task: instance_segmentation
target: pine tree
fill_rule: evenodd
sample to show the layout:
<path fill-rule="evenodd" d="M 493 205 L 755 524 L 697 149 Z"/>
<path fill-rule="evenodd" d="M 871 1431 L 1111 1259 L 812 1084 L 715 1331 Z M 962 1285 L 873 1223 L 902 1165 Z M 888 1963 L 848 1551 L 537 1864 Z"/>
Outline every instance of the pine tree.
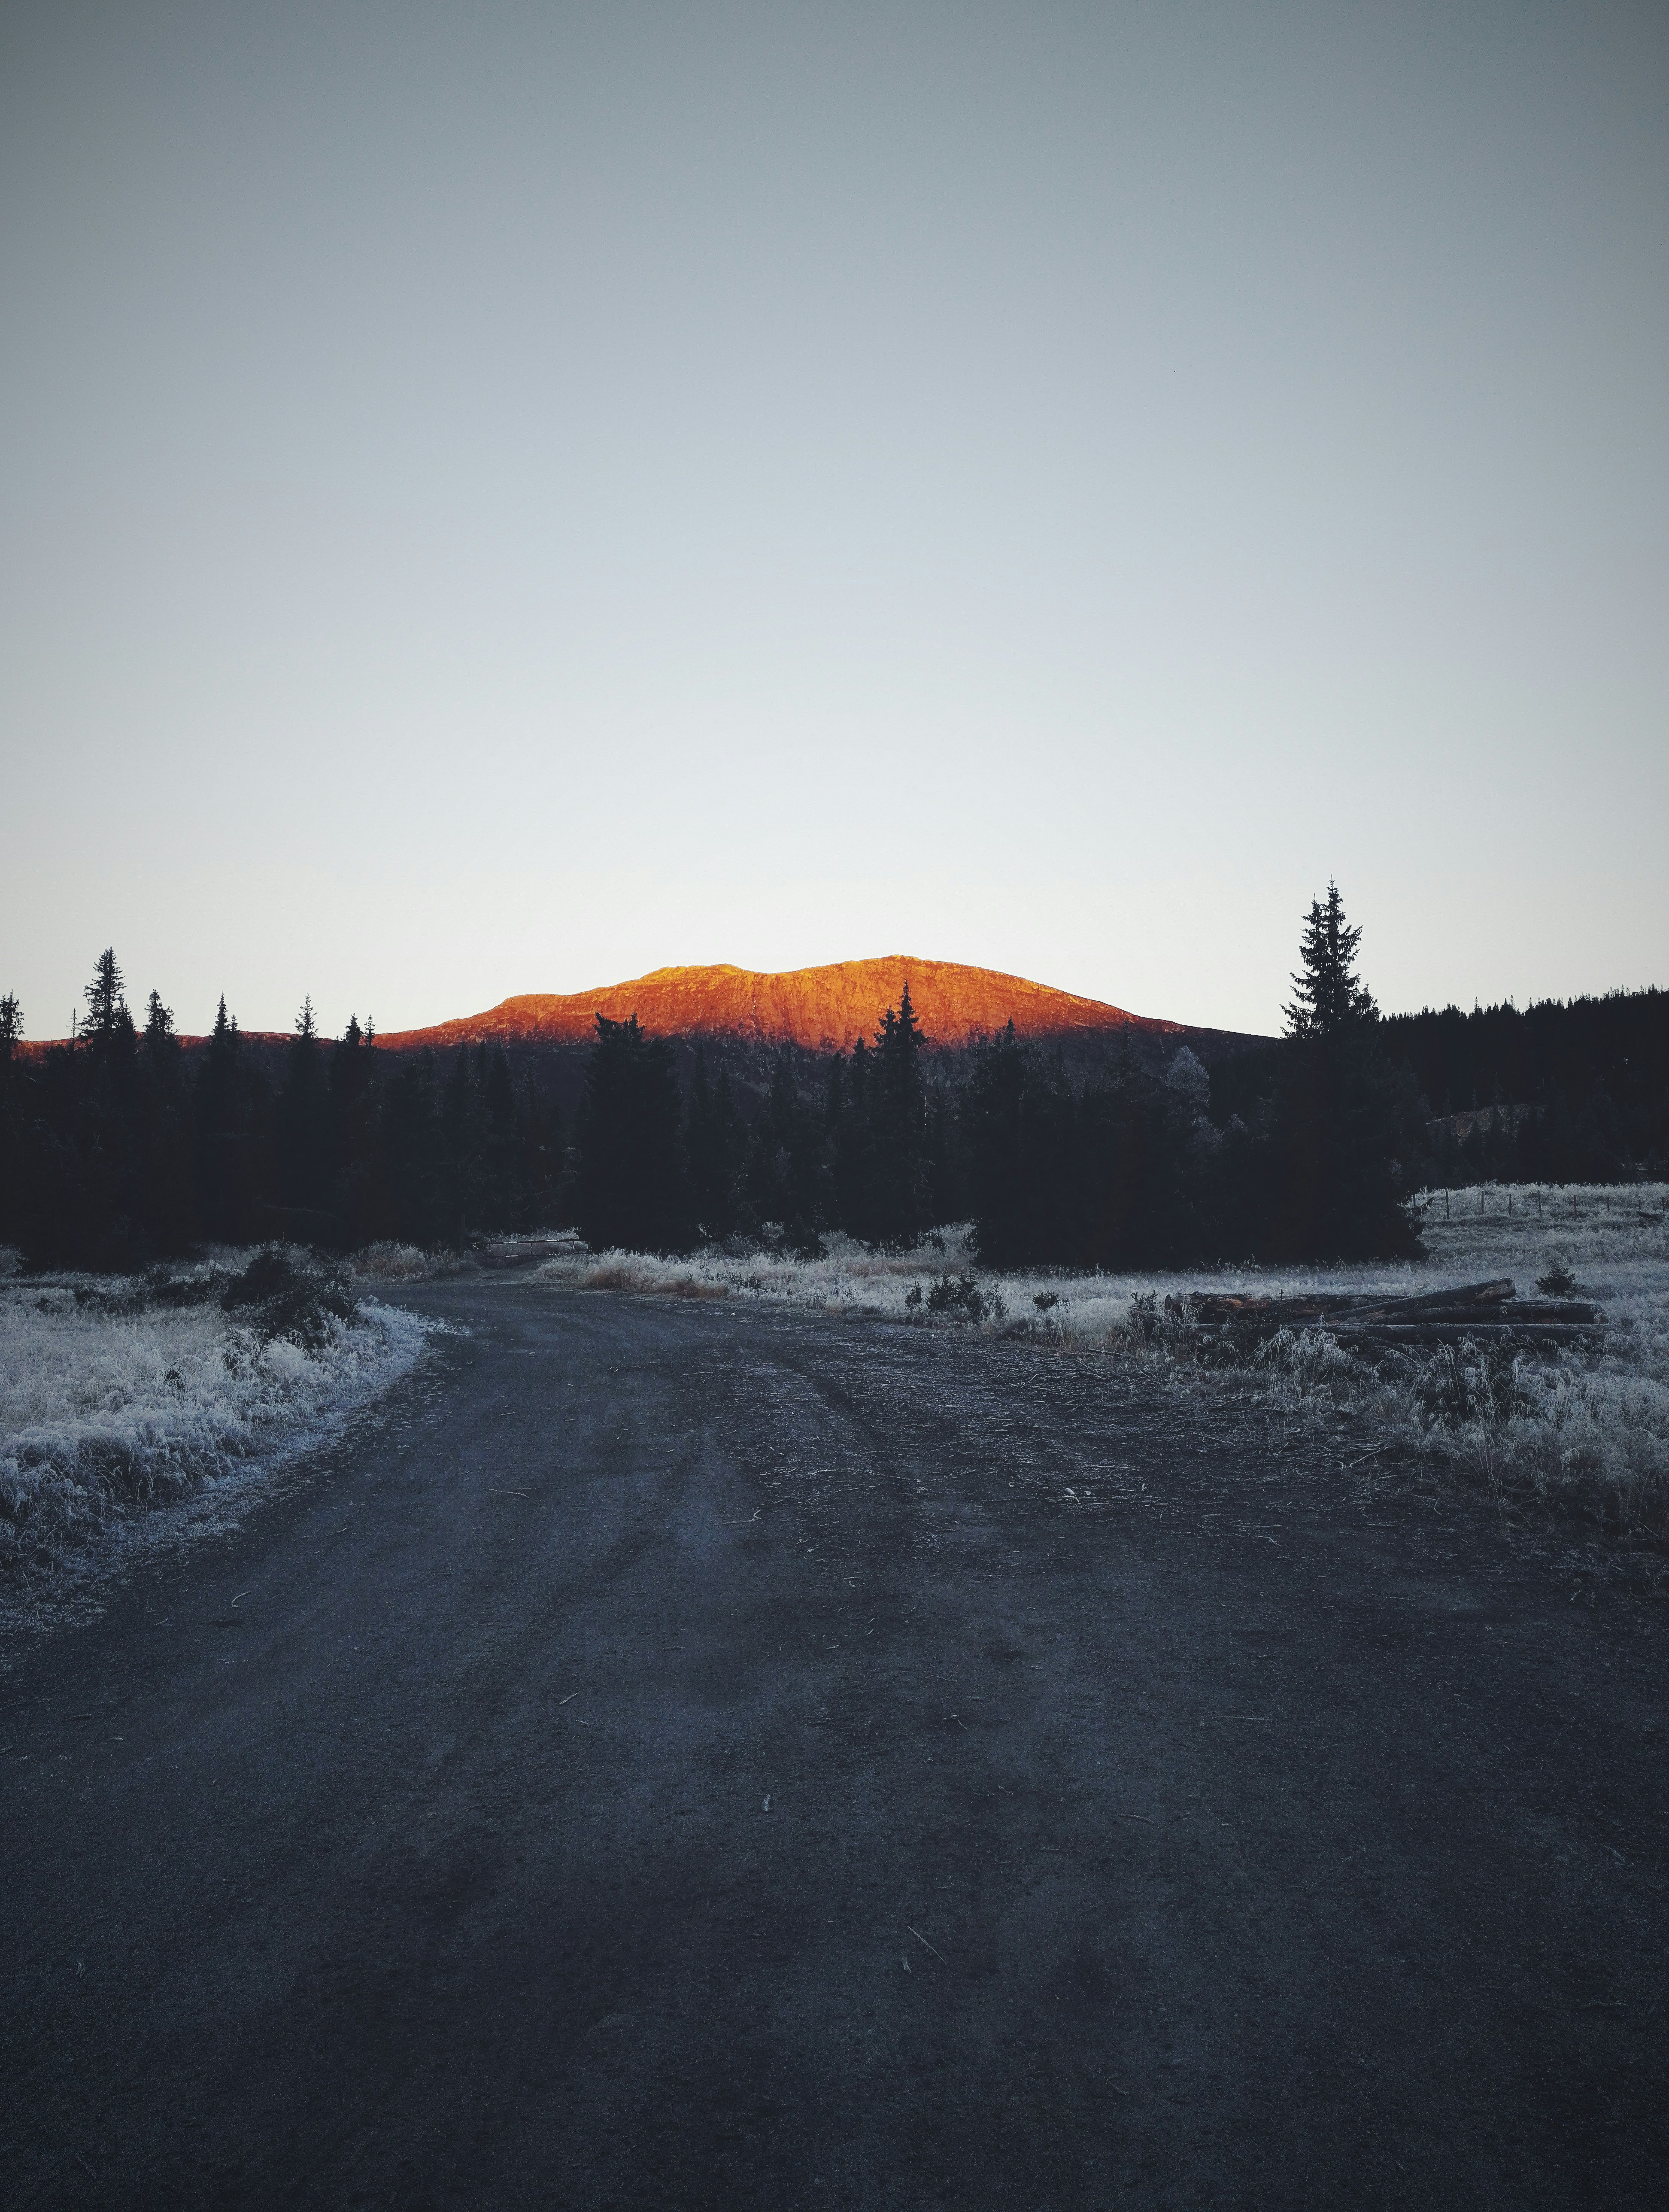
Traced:
<path fill-rule="evenodd" d="M 1397 1101 L 1395 1080 L 1379 1040 L 1377 1007 L 1353 967 L 1362 932 L 1347 925 L 1336 883 L 1330 883 L 1326 902 L 1314 900 L 1301 942 L 1294 1001 L 1286 1008 L 1287 1034 L 1276 1104 L 1278 1200 L 1272 1234 L 1275 1255 L 1292 1259 L 1362 1259 L 1399 1255 L 1418 1248 L 1400 1203 L 1396 1150 Z"/>
<path fill-rule="evenodd" d="M 329 1169 L 326 1155 L 323 1088 L 316 1019 L 308 994 L 295 1018 L 292 1036 L 285 1049 L 283 1077 L 276 1109 L 281 1199 L 285 1207 L 312 1212 L 323 1209 L 328 1202 Z"/>
<path fill-rule="evenodd" d="M 83 1035 L 107 1040 L 129 1017 L 124 995 L 124 981 L 112 948 L 106 948 L 97 960 L 92 979 L 82 992 L 89 1011 Z"/>
<path fill-rule="evenodd" d="M 158 992 L 153 988 L 148 1000 L 143 1041 L 149 1055 L 158 1062 L 169 1054 L 170 1048 L 177 1048 L 174 1018 L 172 1011 L 163 1004 Z"/>
<path fill-rule="evenodd" d="M 206 1235 L 228 1241 L 244 1241 L 252 1231 L 252 1188 L 247 1144 L 251 1103 L 242 1061 L 240 1033 L 235 1018 L 229 1016 L 222 993 L 209 1043 L 198 1065 L 195 1092 L 199 1224 Z"/>
<path fill-rule="evenodd" d="M 140 1055 L 143 1168 L 140 1209 L 147 1249 L 156 1255 L 177 1254 L 188 1247 L 195 1231 L 192 1132 L 181 1085 L 182 1055 L 173 1013 L 154 988 L 149 994 Z"/>
<path fill-rule="evenodd" d="M 915 1017 L 907 981 L 898 1010 L 888 1007 L 877 1036 L 870 1115 L 871 1160 L 870 1218 L 865 1232 L 872 1241 L 907 1249 L 926 1225 L 926 1122 L 921 1057 L 925 1041 Z"/>
<path fill-rule="evenodd" d="M 389 1211 L 383 1172 L 377 1057 L 353 1014 L 330 1060 L 328 1105 L 320 1115 L 330 1133 L 324 1147 L 329 1160 L 329 1189 L 337 1235 L 350 1247 L 362 1244 L 388 1228 Z"/>
<path fill-rule="evenodd" d="M 1287 1036 L 1299 1039 L 1328 1039 L 1375 1022 L 1378 1017 L 1375 1002 L 1355 974 L 1354 963 L 1363 932 L 1347 925 L 1337 883 L 1330 879 L 1326 902 L 1313 899 L 1300 945 L 1301 970 L 1291 976 L 1296 997 L 1284 1010 Z"/>

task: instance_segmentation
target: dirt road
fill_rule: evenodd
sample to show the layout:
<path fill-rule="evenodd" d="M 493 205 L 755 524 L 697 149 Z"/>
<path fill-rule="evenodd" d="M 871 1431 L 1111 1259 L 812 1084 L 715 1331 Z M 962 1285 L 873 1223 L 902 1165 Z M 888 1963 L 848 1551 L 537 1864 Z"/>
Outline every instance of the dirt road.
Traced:
<path fill-rule="evenodd" d="M 38 1642 L 0 1684 L 3 1930 L 0 2197 L 31 2206 L 778 2208 L 1657 2207 L 1669 2172 L 1669 1641 L 1660 1602 L 1573 1582 L 1545 1548 L 1514 1547 L 1484 1509 L 1355 1494 L 1350 1443 L 1292 1451 L 1167 1395 L 1162 1379 L 936 1334 L 490 1284 L 431 1285 L 403 1295 L 464 1325 L 413 1383 L 233 1534 L 141 1567 L 97 1620 Z"/>

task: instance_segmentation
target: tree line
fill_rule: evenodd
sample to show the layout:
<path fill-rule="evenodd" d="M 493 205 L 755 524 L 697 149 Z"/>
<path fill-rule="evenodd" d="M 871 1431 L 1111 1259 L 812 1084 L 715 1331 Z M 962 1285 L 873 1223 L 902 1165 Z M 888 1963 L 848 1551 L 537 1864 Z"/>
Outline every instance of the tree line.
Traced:
<path fill-rule="evenodd" d="M 1627 1113 L 1616 1108 L 1583 1050 L 1539 1062 L 1544 1076 L 1520 1110 L 1460 1132 L 1433 1115 L 1410 1050 L 1446 1018 L 1382 1018 L 1356 965 L 1361 940 L 1335 883 L 1309 905 L 1280 1040 L 1207 1070 L 1185 1045 L 1162 1074 L 1141 1065 L 1126 1033 L 1104 1079 L 1074 1081 L 1060 1056 L 1003 1034 L 964 1054 L 929 1056 L 908 994 L 850 1054 L 829 1056 L 818 1090 L 809 1090 L 784 1052 L 763 1106 L 749 1124 L 699 1048 L 682 1093 L 673 1048 L 628 1023 L 599 1021 L 579 1116 L 574 1219 L 590 1243 L 673 1251 L 772 1229 L 790 1250 L 813 1251 L 828 1229 L 906 1249 L 932 1224 L 969 1218 L 987 1262 L 1116 1269 L 1238 1260 L 1292 1261 L 1392 1257 L 1417 1249 L 1405 1200 L 1431 1182 L 1510 1172 L 1525 1180 L 1608 1180 L 1662 1162 L 1669 1146 L 1664 994 L 1636 994 L 1645 1006 L 1603 1003 L 1637 1078 Z M 1576 1105 L 1551 1077 L 1575 1085 L 1587 1073 Z M 1537 1035 L 1563 1036 L 1539 1009 Z M 1572 1025 L 1592 1043 L 1586 1006 Z"/>
<path fill-rule="evenodd" d="M 1575 1103 L 1553 1085 L 1461 1127 L 1429 1110 L 1438 1070 L 1442 1106 L 1475 1091 L 1493 1039 L 1525 1034 L 1490 1014 L 1381 1018 L 1356 968 L 1360 940 L 1334 884 L 1309 907 L 1281 1040 L 1207 1070 L 1186 1046 L 1162 1073 L 1141 1064 L 1126 1033 L 1104 1076 L 1074 1081 L 1060 1056 L 1004 1033 L 964 1054 L 931 1054 L 907 992 L 850 1051 L 807 1064 L 785 1048 L 762 1097 L 741 1097 L 700 1045 L 683 1063 L 670 1042 L 599 1016 L 571 1128 L 541 1072 L 488 1043 L 444 1054 L 389 1054 L 355 1019 L 335 1042 L 319 1037 L 309 1001 L 277 1051 L 243 1037 L 222 999 L 211 1037 L 188 1054 L 157 992 L 135 1022 L 113 950 L 100 956 L 75 1040 L 25 1056 L 15 998 L 0 998 L 0 1237 L 38 1265 L 129 1268 L 203 1243 L 287 1238 L 346 1249 L 385 1237 L 434 1247 L 485 1233 L 574 1224 L 591 1245 L 673 1252 L 735 1239 L 811 1254 L 830 1231 L 905 1249 L 933 1224 L 970 1218 L 988 1264 L 1119 1268 L 1245 1260 L 1367 1258 L 1412 1249 L 1405 1199 L 1427 1183 L 1509 1173 L 1522 1180 L 1608 1179 L 1665 1152 L 1664 993 L 1582 1004 L 1577 1024 L 1609 1022 L 1637 1079 L 1619 1104 L 1597 1079 Z M 1537 1008 L 1515 1020 L 1542 1038 L 1563 1033 Z"/>
<path fill-rule="evenodd" d="M 25 1057 L 15 997 L 0 999 L 0 1242 L 17 1245 L 33 1265 L 128 1269 L 212 1242 L 246 1243 L 278 1238 L 349 1249 L 385 1237 L 430 1246 L 460 1241 L 470 1231 L 529 1228 L 549 1218 L 566 1162 L 560 1115 L 534 1081 L 516 1079 L 502 1048 L 481 1045 L 444 1057 L 382 1054 L 355 1018 L 333 1045 L 319 1039 L 309 1000 L 277 1057 L 243 1036 L 222 996 L 211 1036 L 187 1055 L 158 992 L 150 992 L 142 1026 L 131 1016 L 114 950 L 106 951 L 84 992 L 88 1012 L 72 1042 Z"/>

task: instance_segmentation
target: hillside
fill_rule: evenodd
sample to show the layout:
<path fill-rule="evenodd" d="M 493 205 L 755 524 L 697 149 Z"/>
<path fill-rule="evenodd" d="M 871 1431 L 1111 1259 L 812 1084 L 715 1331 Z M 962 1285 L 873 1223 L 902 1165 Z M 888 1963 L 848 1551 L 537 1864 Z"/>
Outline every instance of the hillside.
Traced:
<path fill-rule="evenodd" d="M 623 1021 L 634 1013 L 647 1031 L 666 1036 L 721 1036 L 810 1049 L 848 1049 L 859 1036 L 871 1037 L 884 1008 L 899 1004 L 907 982 L 918 1018 L 931 1044 L 957 1048 L 1013 1021 L 1017 1035 L 1032 1039 L 1108 1038 L 1127 1030 L 1140 1038 L 1186 1037 L 1194 1033 L 1183 1024 L 1134 1015 L 1120 1008 L 990 969 L 897 955 L 779 973 L 751 972 L 729 965 L 665 968 L 635 980 L 568 995 L 531 994 L 510 998 L 488 1012 L 422 1030 L 381 1035 L 379 1043 L 397 1050 L 479 1042 L 545 1046 L 583 1043 L 592 1035 L 597 1014 Z"/>

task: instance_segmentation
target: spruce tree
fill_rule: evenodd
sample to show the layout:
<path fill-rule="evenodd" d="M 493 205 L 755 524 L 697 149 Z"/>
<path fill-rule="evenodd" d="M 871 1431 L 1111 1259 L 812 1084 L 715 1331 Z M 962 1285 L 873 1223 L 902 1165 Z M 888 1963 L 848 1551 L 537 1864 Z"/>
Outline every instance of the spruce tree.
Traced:
<path fill-rule="evenodd" d="M 1378 1040 L 1377 1006 L 1354 969 L 1362 930 L 1348 926 L 1337 884 L 1330 882 L 1326 901 L 1313 901 L 1300 945 L 1301 970 L 1294 975 L 1295 998 L 1286 1009 L 1287 1035 L 1277 1103 L 1278 1211 L 1272 1227 L 1273 1256 L 1294 1259 L 1358 1259 L 1406 1254 L 1418 1247 L 1400 1202 L 1399 1170 L 1396 1164 L 1397 1092 L 1392 1070 Z"/>
<path fill-rule="evenodd" d="M 927 1224 L 926 1121 L 921 1058 L 925 1042 L 914 1013 L 907 981 L 898 1010 L 888 1007 L 877 1036 L 871 1107 L 871 1152 L 872 1174 L 868 1235 L 871 1240 L 903 1249 L 913 1244 Z"/>
<path fill-rule="evenodd" d="M 198 1217 L 203 1232 L 216 1239 L 235 1242 L 247 1238 L 252 1229 L 250 1177 L 247 1154 L 249 1106 L 239 1027 L 222 993 L 210 1038 L 198 1066 L 195 1092 Z"/>
<path fill-rule="evenodd" d="M 383 1176 L 377 1058 L 354 1014 L 331 1055 L 329 1073 L 328 1128 L 329 1188 L 337 1237 L 352 1249 L 387 1231 L 389 1210 Z"/>
<path fill-rule="evenodd" d="M 82 992 L 89 1011 L 82 1035 L 102 1040 L 111 1037 L 124 1020 L 130 1019 L 124 996 L 124 981 L 112 948 L 106 948 L 97 960 L 92 979 Z"/>
<path fill-rule="evenodd" d="M 195 1232 L 192 1133 L 181 1081 L 182 1054 L 173 1013 L 154 988 L 149 994 L 139 1056 L 143 1161 L 141 1211 L 147 1249 L 158 1255 L 176 1255 L 187 1248 Z"/>
<path fill-rule="evenodd" d="M 1301 969 L 1291 976 L 1296 996 L 1284 1010 L 1287 1036 L 1302 1040 L 1334 1038 L 1376 1020 L 1376 1004 L 1356 975 L 1354 964 L 1363 931 L 1347 925 L 1337 883 L 1330 879 L 1326 902 L 1313 899 L 1300 944 Z"/>
<path fill-rule="evenodd" d="M 318 1212 L 328 1203 L 328 1167 L 325 1154 L 324 1103 L 316 1020 L 308 994 L 296 1015 L 292 1036 L 285 1049 L 283 1075 L 276 1108 L 279 1172 L 282 1203 L 288 1208 Z"/>
<path fill-rule="evenodd" d="M 143 1042 L 149 1057 L 159 1064 L 178 1052 L 173 1012 L 161 1002 L 159 992 L 153 988 L 148 999 Z"/>

